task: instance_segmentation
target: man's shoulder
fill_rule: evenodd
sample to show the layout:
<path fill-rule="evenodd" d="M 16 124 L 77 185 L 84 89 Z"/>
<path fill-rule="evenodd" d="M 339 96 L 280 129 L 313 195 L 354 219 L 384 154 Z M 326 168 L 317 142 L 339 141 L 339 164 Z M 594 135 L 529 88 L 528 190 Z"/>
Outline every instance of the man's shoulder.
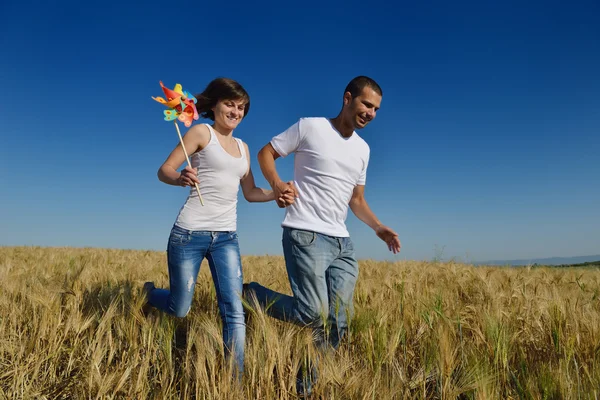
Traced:
<path fill-rule="evenodd" d="M 324 117 L 304 117 L 299 119 L 298 125 L 298 129 L 302 138 L 319 138 L 328 131 L 333 129 L 328 119 Z"/>
<path fill-rule="evenodd" d="M 370 152 L 370 148 L 368 144 L 358 133 L 354 132 L 354 134 L 356 137 L 356 142 L 360 148 L 367 152 Z"/>
<path fill-rule="evenodd" d="M 329 125 L 329 121 L 327 118 L 323 117 L 302 117 L 304 118 L 300 118 L 299 123 L 302 127 L 313 128 L 325 127 Z"/>

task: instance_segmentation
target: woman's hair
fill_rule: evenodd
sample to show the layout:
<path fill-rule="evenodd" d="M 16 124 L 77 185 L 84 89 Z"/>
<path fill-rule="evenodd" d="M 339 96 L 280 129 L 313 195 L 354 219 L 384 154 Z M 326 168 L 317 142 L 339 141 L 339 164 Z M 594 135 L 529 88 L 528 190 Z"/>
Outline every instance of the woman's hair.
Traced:
<path fill-rule="evenodd" d="M 245 101 L 245 107 L 244 118 L 248 115 L 250 107 L 250 97 L 244 88 L 237 81 L 227 78 L 216 78 L 208 84 L 202 93 L 196 95 L 197 101 L 196 107 L 199 113 L 203 118 L 207 118 L 214 121 L 214 113 L 211 108 L 215 107 L 219 100 L 241 100 Z"/>

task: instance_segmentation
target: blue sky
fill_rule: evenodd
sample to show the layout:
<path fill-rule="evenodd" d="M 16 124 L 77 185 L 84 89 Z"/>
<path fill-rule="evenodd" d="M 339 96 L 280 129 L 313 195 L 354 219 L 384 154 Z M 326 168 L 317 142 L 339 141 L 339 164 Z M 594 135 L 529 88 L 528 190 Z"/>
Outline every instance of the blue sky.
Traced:
<path fill-rule="evenodd" d="M 366 226 L 351 215 L 347 221 L 359 258 L 396 259 L 460 258 L 467 261 L 598 254 L 600 249 L 600 162 L 600 4 L 594 1 L 572 2 L 377 2 L 193 2 L 185 3 L 147 2 L 138 8 L 122 2 L 41 4 L 23 1 L 0 4 L 0 73 L 4 93 L 0 98 L 0 245 L 83 246 L 164 250 L 171 226 L 188 190 L 159 183 L 155 172 L 178 141 L 174 127 L 161 119 L 162 107 L 149 98 L 160 94 L 159 79 L 171 87 L 179 81 L 187 91 L 200 92 L 210 80 L 221 75 L 240 81 L 251 95 L 252 109 L 235 133 L 250 145 L 254 173 L 260 186 L 266 186 L 255 158 L 258 150 L 274 136 L 303 116 L 335 116 L 340 109 L 343 87 L 356 75 L 369 75 L 379 82 L 385 94 L 376 120 L 360 133 L 372 147 L 365 196 L 380 219 L 399 233 L 404 249 L 394 257 Z M 283 212 L 272 204 L 249 204 L 240 197 L 238 226 L 243 254 L 281 254 L 280 228 Z M 281 177 L 292 178 L 292 157 L 279 161 Z"/>

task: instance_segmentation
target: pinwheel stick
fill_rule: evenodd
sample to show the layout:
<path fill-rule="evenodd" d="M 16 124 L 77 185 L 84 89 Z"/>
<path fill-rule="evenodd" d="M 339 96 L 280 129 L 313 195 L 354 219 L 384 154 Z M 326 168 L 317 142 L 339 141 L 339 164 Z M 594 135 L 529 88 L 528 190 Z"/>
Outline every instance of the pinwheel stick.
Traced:
<path fill-rule="evenodd" d="M 175 126 L 179 137 L 182 148 L 186 157 L 187 162 L 191 169 L 192 167 L 189 157 L 184 144 L 182 136 L 180 132 L 179 125 L 178 127 L 177 121 L 174 121 Z M 197 183 L 194 183 L 197 192 L 202 206 L 204 206 L 204 204 L 203 200 L 199 187 Z"/>

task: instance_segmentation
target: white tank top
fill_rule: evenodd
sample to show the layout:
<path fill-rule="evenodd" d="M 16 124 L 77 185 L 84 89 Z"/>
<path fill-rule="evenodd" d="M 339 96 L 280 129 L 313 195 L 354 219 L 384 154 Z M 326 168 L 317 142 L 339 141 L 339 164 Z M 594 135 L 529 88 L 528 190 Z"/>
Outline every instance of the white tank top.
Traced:
<path fill-rule="evenodd" d="M 195 231 L 236 231 L 237 213 L 237 197 L 241 179 L 248 170 L 248 163 L 243 143 L 240 139 L 235 138 L 241 154 L 240 158 L 232 156 L 222 147 L 211 126 L 206 124 L 210 132 L 210 140 L 205 148 L 191 155 L 190 160 L 193 168 L 197 168 L 200 189 L 204 202 L 204 207 L 200 203 L 195 186 L 191 186 L 189 196 L 180 211 L 175 224 L 182 228 Z"/>

